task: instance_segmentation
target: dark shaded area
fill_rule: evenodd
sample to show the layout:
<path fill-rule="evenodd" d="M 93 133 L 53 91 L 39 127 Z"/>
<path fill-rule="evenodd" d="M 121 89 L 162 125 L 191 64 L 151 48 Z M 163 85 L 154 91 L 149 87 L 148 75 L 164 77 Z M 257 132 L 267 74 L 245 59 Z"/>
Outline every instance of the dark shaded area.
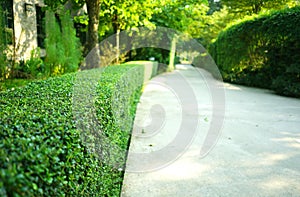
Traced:
<path fill-rule="evenodd" d="M 221 33 L 216 41 L 210 47 L 210 53 L 216 62 L 225 81 L 246 85 L 272 89 L 277 93 L 288 96 L 300 97 L 300 26 L 296 25 L 300 23 L 300 6 L 295 8 L 274 12 L 268 15 L 264 15 L 254 19 L 245 21 L 234 26 Z"/>

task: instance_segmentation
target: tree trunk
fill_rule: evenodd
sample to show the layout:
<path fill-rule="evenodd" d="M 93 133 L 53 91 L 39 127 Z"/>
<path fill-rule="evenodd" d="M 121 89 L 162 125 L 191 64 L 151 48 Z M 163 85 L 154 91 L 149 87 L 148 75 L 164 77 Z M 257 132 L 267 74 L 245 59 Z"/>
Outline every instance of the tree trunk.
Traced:
<path fill-rule="evenodd" d="M 116 64 L 119 64 L 120 56 L 120 29 L 117 29 L 116 38 Z"/>
<path fill-rule="evenodd" d="M 96 47 L 99 41 L 98 38 L 99 17 L 100 7 L 100 0 L 86 0 L 87 9 L 89 21 L 88 26 L 88 35 L 87 42 L 85 48 L 84 53 L 85 57 L 90 51 Z"/>
<path fill-rule="evenodd" d="M 175 34 L 174 37 L 172 39 L 171 45 L 169 59 L 170 57 L 169 62 L 169 63 L 167 71 L 170 72 L 174 70 L 175 66 L 175 61 L 176 49 L 177 37 Z"/>
<path fill-rule="evenodd" d="M 113 22 L 113 28 L 114 32 L 116 35 L 116 64 L 119 64 L 120 48 L 120 27 L 118 21 L 118 15 L 115 14 L 113 18 L 112 24 Z"/>
<path fill-rule="evenodd" d="M 263 3 L 263 1 L 257 1 L 259 2 L 255 2 L 252 7 L 252 13 L 257 14 L 261 11 Z"/>

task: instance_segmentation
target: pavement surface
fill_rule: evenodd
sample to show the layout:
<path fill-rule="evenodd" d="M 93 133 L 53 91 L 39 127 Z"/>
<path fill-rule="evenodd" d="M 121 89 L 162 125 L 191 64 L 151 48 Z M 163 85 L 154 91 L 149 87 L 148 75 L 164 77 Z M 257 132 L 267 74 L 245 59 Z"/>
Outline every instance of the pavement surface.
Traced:
<path fill-rule="evenodd" d="M 300 196 L 300 99 L 289 98 L 276 95 L 269 90 L 252 88 L 224 83 L 215 80 L 206 71 L 188 66 L 178 65 L 178 69 L 173 72 L 155 77 L 146 85 L 138 107 L 132 135 L 122 190 L 122 197 L 162 197 L 166 196 L 177 197 L 185 196 L 222 197 L 274 196 L 279 197 Z M 209 84 L 217 84 L 218 88 L 224 87 L 218 94 Z M 222 124 L 220 129 L 215 125 Z"/>

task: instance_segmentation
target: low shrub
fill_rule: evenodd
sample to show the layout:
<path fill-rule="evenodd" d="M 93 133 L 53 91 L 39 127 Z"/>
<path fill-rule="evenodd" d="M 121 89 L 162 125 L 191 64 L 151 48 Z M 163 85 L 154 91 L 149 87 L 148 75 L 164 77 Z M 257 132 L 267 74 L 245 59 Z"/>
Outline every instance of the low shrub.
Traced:
<path fill-rule="evenodd" d="M 25 61 L 24 60 L 19 62 L 14 71 L 14 75 L 13 78 L 18 79 L 36 79 L 41 78 L 45 76 L 45 67 L 43 61 L 40 57 L 40 50 L 41 49 L 37 48 L 31 51 L 30 59 L 29 59 Z"/>
<path fill-rule="evenodd" d="M 296 24 L 300 24 L 300 7 L 294 7 L 294 8 L 278 11 L 251 19 L 242 22 L 227 29 L 219 34 L 218 38 L 210 47 L 210 52 L 219 67 L 225 81 L 254 86 L 273 89 L 278 93 L 284 95 L 300 97 L 299 85 L 300 81 L 300 27 Z"/>
<path fill-rule="evenodd" d="M 109 154 L 99 158 L 96 154 L 92 153 L 86 143 L 83 142 L 80 131 L 76 125 L 76 119 L 72 111 L 72 102 L 74 87 L 78 73 L 72 73 L 61 77 L 51 78 L 43 81 L 33 82 L 24 87 L 0 93 L 0 196 L 119 196 L 122 180 L 123 172 L 106 162 L 112 158 Z M 138 101 L 143 80 L 143 65 L 122 65 L 108 67 L 103 71 L 96 85 L 96 97 L 95 103 L 97 115 L 102 132 L 112 145 L 119 150 L 114 156 L 120 166 L 124 167 L 126 152 L 128 146 L 136 105 Z M 112 152 L 101 146 L 101 153 Z M 92 73 L 92 70 L 82 72 Z"/>

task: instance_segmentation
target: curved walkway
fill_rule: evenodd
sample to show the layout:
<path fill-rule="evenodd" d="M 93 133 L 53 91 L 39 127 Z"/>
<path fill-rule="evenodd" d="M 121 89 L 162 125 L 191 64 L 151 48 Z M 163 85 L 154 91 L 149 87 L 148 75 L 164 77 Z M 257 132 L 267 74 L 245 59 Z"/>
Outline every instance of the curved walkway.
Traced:
<path fill-rule="evenodd" d="M 267 90 L 252 88 L 224 83 L 225 97 L 225 113 L 223 125 L 220 136 L 215 136 L 216 144 L 212 150 L 204 157 L 200 157 L 200 151 L 208 134 L 212 117 L 213 106 L 210 91 L 207 84 L 207 80 L 213 80 L 206 71 L 188 66 L 181 66 L 175 72 L 159 76 L 153 79 L 146 85 L 138 107 L 130 147 L 122 190 L 122 197 L 169 197 L 193 196 L 197 197 L 220 196 L 243 196 L 300 196 L 300 99 L 289 98 L 276 95 Z M 169 78 L 177 85 L 184 83 L 188 84 L 187 90 L 191 88 L 197 101 L 196 115 L 191 102 L 190 110 L 194 113 L 185 114 L 180 97 L 168 82 Z M 173 143 L 179 132 L 185 132 L 181 137 L 178 146 Z M 198 122 L 192 122 L 182 127 L 183 119 L 193 120 L 197 118 Z M 187 138 L 191 143 L 182 145 Z M 186 96 L 189 100 L 191 95 L 187 92 Z M 174 157 L 171 163 L 169 157 Z M 168 147 L 168 151 L 161 151 Z M 160 153 L 153 157 L 153 153 Z"/>

